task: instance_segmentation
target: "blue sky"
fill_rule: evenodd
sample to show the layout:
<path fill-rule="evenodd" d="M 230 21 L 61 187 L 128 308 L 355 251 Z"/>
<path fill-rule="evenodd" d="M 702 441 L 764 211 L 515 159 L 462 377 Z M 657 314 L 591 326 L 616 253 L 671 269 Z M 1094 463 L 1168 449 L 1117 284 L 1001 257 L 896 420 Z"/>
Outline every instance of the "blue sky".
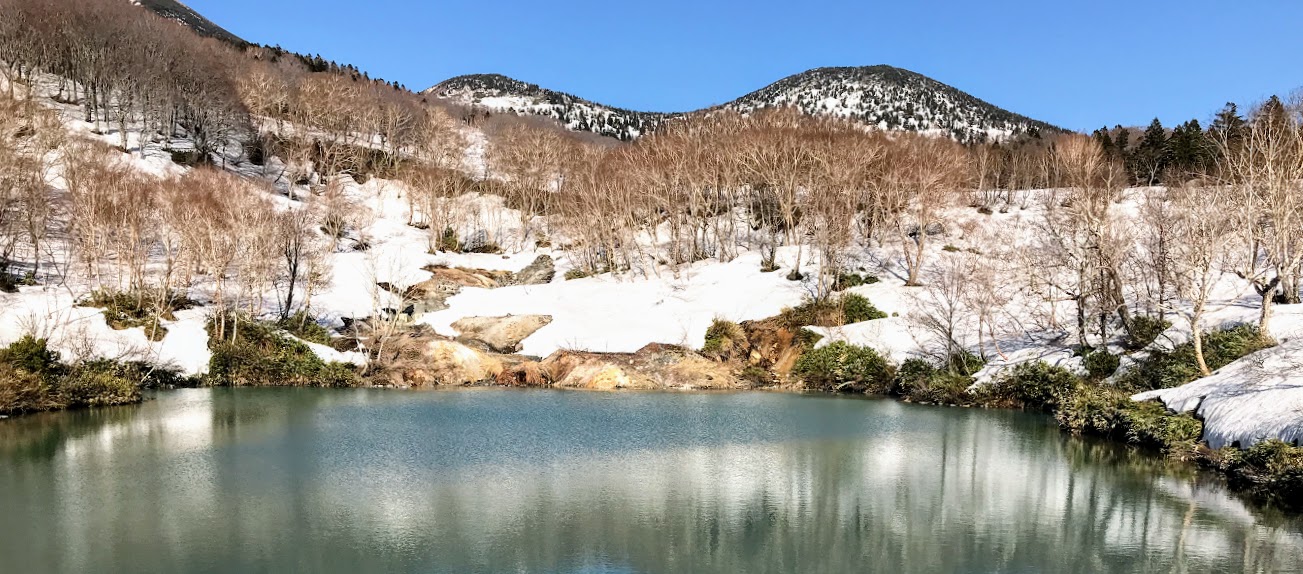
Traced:
<path fill-rule="evenodd" d="M 321 55 L 420 90 L 452 76 L 471 73 L 500 73 L 611 105 L 648 111 L 682 111 L 725 102 L 786 76 L 814 67 L 889 64 L 925 74 L 1007 109 L 1068 128 L 1086 130 L 1108 124 L 1140 125 L 1157 116 L 1166 124 L 1194 118 L 1205 120 L 1227 101 L 1250 102 L 1303 86 L 1303 2 L 1280 0 L 1213 1 L 1207 0 L 1151 0 L 1066 2 L 1020 0 L 879 2 L 846 0 L 711 2 L 706 0 L 529 2 L 494 0 L 459 2 L 399 0 L 185 0 L 193 9 L 247 40 Z"/>

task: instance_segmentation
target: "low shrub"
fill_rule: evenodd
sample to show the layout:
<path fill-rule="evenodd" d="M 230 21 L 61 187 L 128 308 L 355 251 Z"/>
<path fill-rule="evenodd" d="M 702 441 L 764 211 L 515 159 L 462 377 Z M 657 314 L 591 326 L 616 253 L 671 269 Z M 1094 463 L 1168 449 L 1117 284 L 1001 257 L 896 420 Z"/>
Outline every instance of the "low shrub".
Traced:
<path fill-rule="evenodd" d="M 1164 405 L 1155 401 L 1138 402 L 1129 401 L 1122 411 L 1126 427 L 1127 437 L 1129 442 L 1157 447 L 1167 454 L 1176 458 L 1185 459 L 1193 456 L 1203 434 L 1203 423 L 1187 413 L 1176 414 L 1170 412 Z"/>
<path fill-rule="evenodd" d="M 1084 358 L 1084 366 L 1092 380 L 1103 380 L 1114 374 L 1120 366 L 1120 357 L 1109 353 L 1105 350 L 1101 349 L 1086 354 Z"/>
<path fill-rule="evenodd" d="M 847 293 L 835 299 L 809 299 L 796 307 L 784 309 L 779 316 L 780 321 L 789 328 L 794 329 L 806 326 L 834 327 L 871 320 L 886 318 L 888 315 L 875 307 L 866 297 L 852 293 Z"/>
<path fill-rule="evenodd" d="M 59 353 L 48 349 L 46 340 L 28 336 L 0 350 L 0 414 L 17 414 L 82 407 L 91 407 L 133 404 L 141 401 L 141 389 L 152 384 L 158 386 L 185 380 L 178 371 L 158 368 L 143 362 L 122 362 L 100 359 L 69 365 L 59 363 Z"/>
<path fill-rule="evenodd" d="M 303 342 L 285 336 L 274 324 L 257 321 L 239 313 L 212 317 L 208 322 L 209 346 L 212 352 L 208 377 L 213 384 L 224 386 L 288 386 L 343 387 L 357 386 L 360 378 L 350 365 L 324 362 Z"/>
<path fill-rule="evenodd" d="M 319 324 L 316 318 L 306 311 L 301 310 L 283 319 L 277 321 L 276 325 L 287 332 L 303 340 L 328 346 L 333 343 L 333 338 L 330 330 Z"/>
<path fill-rule="evenodd" d="M 94 291 L 89 297 L 81 302 L 81 306 L 98 308 L 102 309 L 107 324 L 116 331 L 139 327 L 144 329 L 147 337 L 154 341 L 162 341 L 168 330 L 160 324 L 161 320 L 176 320 L 174 312 L 194 306 L 194 302 L 182 295 L 170 292 L 126 292 Z"/>
<path fill-rule="evenodd" d="M 833 286 L 833 291 L 841 291 L 858 286 L 875 284 L 879 282 L 879 278 L 875 276 L 866 276 L 850 273 L 838 274 Z"/>
<path fill-rule="evenodd" d="M 1152 316 L 1140 315 L 1132 318 L 1130 331 L 1127 338 L 1127 347 L 1132 350 L 1140 350 L 1150 345 L 1164 332 L 1171 327 L 1171 322 Z"/>
<path fill-rule="evenodd" d="M 1249 491 L 1258 497 L 1288 510 L 1303 511 L 1303 448 L 1274 439 L 1260 442 L 1245 450 L 1228 447 L 1214 453 L 1212 459 L 1217 467 L 1228 475 L 1232 486 Z"/>
<path fill-rule="evenodd" d="M 211 164 L 211 157 L 196 150 L 168 150 L 174 164 L 190 167 Z"/>
<path fill-rule="evenodd" d="M 93 361 L 70 369 L 67 375 L 60 379 L 58 389 L 67 408 L 110 406 L 133 404 L 141 401 L 139 382 L 126 377 L 112 361 Z"/>
<path fill-rule="evenodd" d="M 840 299 L 845 323 L 850 324 L 879 319 L 886 318 L 887 314 L 878 309 L 866 298 L 860 295 L 849 293 L 843 295 Z"/>
<path fill-rule="evenodd" d="M 0 263 L 0 293 L 17 293 L 20 286 L 33 286 L 37 284 L 34 272 L 29 271 L 22 275 L 10 273 L 8 263 Z"/>
<path fill-rule="evenodd" d="M 886 359 L 870 348 L 851 345 L 841 341 L 819 348 L 806 351 L 796 362 L 792 371 L 814 389 L 840 391 L 845 390 L 886 392 L 895 376 L 895 370 Z"/>
<path fill-rule="evenodd" d="M 59 353 L 48 348 L 46 340 L 30 335 L 26 335 L 8 346 L 0 350 L 0 363 L 41 377 L 50 377 L 57 376 L 62 370 Z"/>
<path fill-rule="evenodd" d="M 771 373 L 762 367 L 754 365 L 750 365 L 743 369 L 738 376 L 741 380 L 747 382 L 756 387 L 767 386 L 773 383 L 773 377 Z"/>
<path fill-rule="evenodd" d="M 891 392 L 913 402 L 943 404 L 954 404 L 965 405 L 972 404 L 975 397 L 967 390 L 973 384 L 970 375 L 953 372 L 947 369 L 939 369 L 924 359 L 912 358 L 903 362 L 897 372 Z"/>
<path fill-rule="evenodd" d="M 804 328 L 797 328 L 793 338 L 793 342 L 806 348 L 813 348 L 824 336 L 812 330 Z"/>
<path fill-rule="evenodd" d="M 1126 428 L 1126 419 L 1123 414 L 1131 402 L 1128 394 L 1111 387 L 1097 385 L 1081 384 L 1076 386 L 1070 394 L 1060 401 L 1055 413 L 1056 419 L 1061 427 L 1076 434 L 1093 434 L 1103 436 L 1125 436 Z"/>
<path fill-rule="evenodd" d="M 1174 458 L 1186 459 L 1194 455 L 1203 435 L 1203 423 L 1188 414 L 1173 413 L 1160 403 L 1154 401 L 1138 402 L 1131 400 L 1129 393 L 1109 385 L 1099 385 L 1082 382 L 1062 397 L 1055 411 L 1055 417 L 1061 427 L 1076 434 L 1091 434 L 1121 439 L 1131 443 L 1155 448 Z"/>
<path fill-rule="evenodd" d="M 461 243 L 456 231 L 450 227 L 446 227 L 442 234 L 436 247 L 436 251 L 453 252 L 461 252 Z"/>
<path fill-rule="evenodd" d="M 569 269 L 564 275 L 565 280 L 572 280 L 585 278 L 591 276 L 591 272 L 585 269 L 577 268 Z"/>
<path fill-rule="evenodd" d="M 707 330 L 704 343 L 702 349 L 702 353 L 713 358 L 724 358 L 730 356 L 734 351 L 743 347 L 746 342 L 746 335 L 742 328 L 734 322 L 716 318 Z"/>
<path fill-rule="evenodd" d="M 52 387 L 48 379 L 38 374 L 16 367 L 11 364 L 0 361 L 0 414 L 12 415 L 61 409 L 64 405 Z"/>
<path fill-rule="evenodd" d="M 1064 368 L 1037 361 L 1019 364 L 1001 378 L 987 386 L 984 390 L 991 400 L 1026 409 L 1053 412 L 1060 403 L 1069 397 L 1078 381 L 1076 376 Z"/>
<path fill-rule="evenodd" d="M 1201 377 L 1195 358 L 1193 344 L 1185 343 L 1169 351 L 1155 351 L 1116 379 L 1116 384 L 1125 390 L 1137 392 L 1180 386 Z M 1216 370 L 1233 361 L 1271 345 L 1261 335 L 1256 326 L 1244 325 L 1225 330 L 1209 332 L 1204 337 L 1204 356 L 1209 369 Z"/>

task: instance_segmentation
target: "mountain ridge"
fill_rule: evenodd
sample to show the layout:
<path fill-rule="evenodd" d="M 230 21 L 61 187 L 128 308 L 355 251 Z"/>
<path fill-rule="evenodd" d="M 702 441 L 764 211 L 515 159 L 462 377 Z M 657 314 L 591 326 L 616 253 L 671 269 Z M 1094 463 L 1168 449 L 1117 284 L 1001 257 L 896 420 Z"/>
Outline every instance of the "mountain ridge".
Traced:
<path fill-rule="evenodd" d="M 248 44 L 248 42 L 208 19 L 193 9 L 178 0 L 131 0 L 132 3 L 147 9 L 161 17 L 175 21 L 189 28 L 199 35 L 218 39 L 239 46 Z"/>
<path fill-rule="evenodd" d="M 669 120 L 691 114 L 725 109 L 745 113 L 769 107 L 793 106 L 808 114 L 835 116 L 882 129 L 945 135 L 964 142 L 996 140 L 1042 132 L 1064 132 L 1062 128 L 1003 109 L 954 87 L 918 73 L 887 65 L 850 67 L 819 67 L 788 76 L 726 103 L 692 111 L 676 112 L 643 112 L 606 105 L 499 74 L 476 74 L 457 76 L 435 85 L 421 93 L 464 105 L 517 114 L 552 117 L 573 131 L 588 131 L 625 140 L 634 139 Z"/>

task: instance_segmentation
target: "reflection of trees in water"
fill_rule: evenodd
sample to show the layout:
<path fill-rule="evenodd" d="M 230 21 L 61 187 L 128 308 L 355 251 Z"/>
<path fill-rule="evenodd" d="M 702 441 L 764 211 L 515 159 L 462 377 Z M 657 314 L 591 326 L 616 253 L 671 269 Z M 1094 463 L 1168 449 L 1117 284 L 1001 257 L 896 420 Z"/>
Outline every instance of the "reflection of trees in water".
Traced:
<path fill-rule="evenodd" d="M 755 430 L 719 429 L 719 441 L 659 442 L 580 409 L 586 397 L 555 400 L 543 415 L 514 410 L 507 395 L 455 395 L 457 402 L 495 401 L 492 420 L 442 420 L 412 405 L 422 399 L 394 394 L 282 389 L 200 391 L 194 403 L 177 400 L 170 411 L 105 409 L 101 418 L 48 420 L 19 435 L 0 430 L 6 465 L 0 465 L 0 507 L 9 512 L 0 528 L 0 554 L 20 557 L 6 565 L 72 569 L 181 570 L 202 562 L 226 570 L 570 571 L 589 566 L 611 566 L 646 572 L 867 571 L 916 572 L 958 571 L 1277 570 L 1303 563 L 1303 542 L 1297 522 L 1271 529 L 1214 483 L 1135 450 L 1063 437 L 1048 420 L 1015 413 L 827 401 L 811 412 L 851 414 L 853 419 L 808 420 L 813 433 L 784 430 L 789 439 L 740 440 Z M 682 432 L 684 409 L 703 407 L 692 416 L 717 417 L 719 410 L 671 396 L 639 396 L 637 422 L 661 433 Z M 546 456 L 490 450 L 502 445 L 457 433 L 499 434 L 513 417 L 543 428 L 530 440 L 573 443 Z M 791 424 L 784 413 L 811 405 L 796 397 L 747 399 L 745 416 Z M 9 445 L 52 442 L 27 458 Z M 864 425 L 865 417 L 881 417 L 885 426 Z M 728 419 L 709 418 L 708 431 Z"/>

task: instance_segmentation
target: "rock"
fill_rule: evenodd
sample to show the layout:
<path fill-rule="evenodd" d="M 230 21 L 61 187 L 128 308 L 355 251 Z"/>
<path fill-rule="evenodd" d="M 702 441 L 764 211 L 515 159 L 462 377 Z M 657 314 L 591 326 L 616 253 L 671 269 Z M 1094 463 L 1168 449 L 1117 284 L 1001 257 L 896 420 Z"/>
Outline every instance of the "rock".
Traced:
<path fill-rule="evenodd" d="M 627 389 L 735 389 L 749 386 L 735 376 L 728 365 L 708 359 L 686 349 L 672 346 L 653 344 L 631 354 L 612 354 L 559 351 L 542 362 L 539 371 L 554 387 L 602 390 Z"/>
<path fill-rule="evenodd" d="M 549 283 L 555 278 L 555 265 L 552 257 L 546 254 L 539 256 L 529 265 L 513 276 L 510 282 L 513 285 L 536 285 Z"/>
<path fill-rule="evenodd" d="M 464 343 L 481 343 L 490 350 L 500 353 L 514 353 L 520 351 L 520 342 L 551 322 L 553 317 L 546 315 L 525 315 L 513 316 L 509 315 L 501 317 L 470 317 L 461 319 L 453 323 L 452 327 L 460 333 L 458 340 Z"/>
<path fill-rule="evenodd" d="M 498 287 L 512 278 L 511 272 L 461 268 L 452 268 L 444 266 L 429 266 L 422 269 L 431 273 L 433 277 L 402 290 L 387 283 L 378 283 L 381 288 L 399 295 L 412 302 L 412 314 L 417 315 L 440 311 L 449 308 L 445 301 L 450 297 L 457 294 L 463 287 L 473 287 L 490 289 Z"/>
<path fill-rule="evenodd" d="M 503 361 L 454 341 L 436 340 L 427 344 L 423 350 L 421 376 L 426 384 L 430 382 L 440 385 L 463 385 L 497 380 L 504 370 Z"/>

